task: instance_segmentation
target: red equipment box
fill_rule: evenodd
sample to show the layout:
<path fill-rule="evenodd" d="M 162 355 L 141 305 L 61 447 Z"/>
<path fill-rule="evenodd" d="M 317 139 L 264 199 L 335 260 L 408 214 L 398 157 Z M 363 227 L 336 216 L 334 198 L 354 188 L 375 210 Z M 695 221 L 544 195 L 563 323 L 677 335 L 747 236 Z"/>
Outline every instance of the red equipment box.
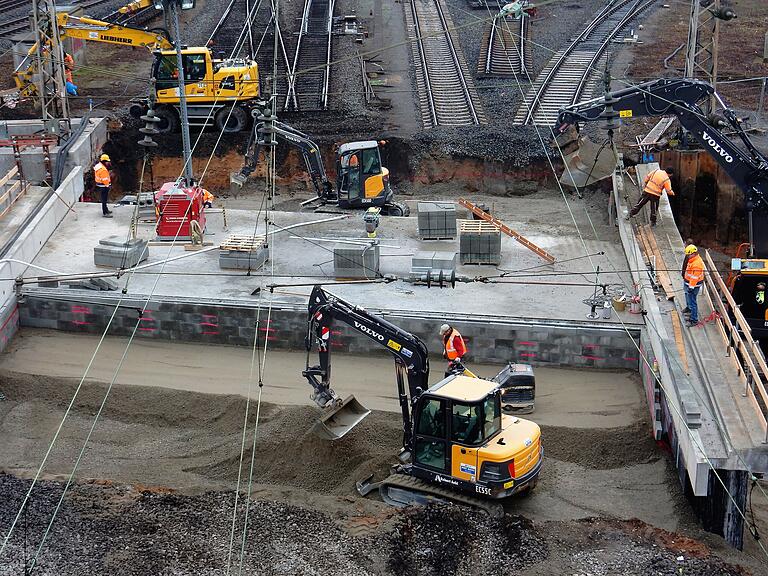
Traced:
<path fill-rule="evenodd" d="M 158 240 L 192 240 L 190 225 L 191 221 L 197 221 L 200 226 L 200 230 L 204 232 L 206 223 L 204 211 L 203 189 L 197 186 L 187 187 L 177 187 L 174 182 L 166 182 L 156 194 L 155 202 L 159 213 L 156 230 Z"/>

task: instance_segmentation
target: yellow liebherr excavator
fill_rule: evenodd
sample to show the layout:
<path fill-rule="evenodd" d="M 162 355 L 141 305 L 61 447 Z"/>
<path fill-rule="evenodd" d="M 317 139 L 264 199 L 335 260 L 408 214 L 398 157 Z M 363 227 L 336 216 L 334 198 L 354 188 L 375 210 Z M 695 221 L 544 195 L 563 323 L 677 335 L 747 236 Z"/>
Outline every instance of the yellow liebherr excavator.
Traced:
<path fill-rule="evenodd" d="M 248 59 L 214 59 L 209 49 L 205 47 L 182 48 L 183 68 L 189 120 L 191 125 L 205 125 L 211 118 L 219 130 L 227 132 L 239 132 L 248 126 L 252 108 L 257 107 L 259 95 L 258 67 L 255 61 Z M 142 30 L 85 17 L 78 17 L 65 13 L 57 13 L 60 38 L 74 38 L 129 47 L 142 47 L 154 53 L 151 76 L 154 81 L 155 97 L 155 114 L 159 119 L 156 128 L 161 132 L 173 132 L 179 128 L 178 68 L 175 47 L 164 30 Z M 35 43 L 13 74 L 21 98 L 36 98 L 38 89 L 34 78 L 38 75 L 36 54 L 39 47 Z M 139 116 L 144 113 L 143 105 L 137 102 L 131 110 L 133 115 Z"/>

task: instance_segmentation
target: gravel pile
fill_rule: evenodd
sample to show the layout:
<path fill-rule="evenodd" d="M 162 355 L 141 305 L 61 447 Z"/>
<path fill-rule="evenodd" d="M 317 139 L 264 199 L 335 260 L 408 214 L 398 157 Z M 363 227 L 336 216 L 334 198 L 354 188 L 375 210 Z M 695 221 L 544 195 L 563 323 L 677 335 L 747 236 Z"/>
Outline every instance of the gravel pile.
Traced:
<path fill-rule="evenodd" d="M 638 522 L 591 520 L 584 522 L 551 522 L 536 526 L 524 517 L 510 515 L 498 520 L 452 505 L 392 511 L 393 517 L 362 536 L 352 536 L 343 525 L 351 519 L 366 521 L 350 506 L 348 515 L 332 515 L 265 499 L 250 502 L 242 567 L 245 573 L 265 575 L 304 575 L 438 574 L 465 575 L 488 574 L 631 574 L 639 576 L 670 574 L 736 576 L 750 573 L 726 562 L 701 543 L 664 532 Z M 124 485 L 73 484 L 38 560 L 36 575 L 112 574 L 116 576 L 175 575 L 180 576 L 225 573 L 229 556 L 234 496 L 231 492 L 212 492 L 192 496 L 144 490 Z M 19 523 L 0 562 L 0 576 L 19 574 L 37 546 L 63 485 L 43 480 L 38 484 L 23 522 Z M 0 532 L 6 533 L 30 482 L 0 474 Z M 232 561 L 233 570 L 239 570 L 245 506 L 241 499 L 236 522 Z"/>

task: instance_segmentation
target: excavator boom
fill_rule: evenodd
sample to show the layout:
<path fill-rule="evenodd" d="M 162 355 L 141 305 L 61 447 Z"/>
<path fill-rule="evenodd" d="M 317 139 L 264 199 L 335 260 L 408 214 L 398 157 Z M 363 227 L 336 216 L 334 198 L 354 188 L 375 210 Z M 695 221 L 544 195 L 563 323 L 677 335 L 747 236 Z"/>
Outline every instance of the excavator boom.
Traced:
<path fill-rule="evenodd" d="M 737 115 L 716 94 L 711 84 L 700 80 L 683 78 L 679 79 L 659 79 L 609 93 L 602 97 L 562 108 L 553 131 L 556 136 L 564 133 L 570 126 L 606 118 L 606 110 L 610 106 L 620 119 L 674 114 L 685 129 L 714 159 L 744 193 L 746 209 L 750 214 L 750 241 L 754 253 L 764 256 L 768 255 L 768 234 L 755 235 L 754 230 L 768 230 L 768 160 L 756 148 L 742 127 Z M 714 94 L 722 108 L 722 117 L 707 116 L 697 104 Z M 721 132 L 723 127 L 732 129 L 743 144 L 743 149 Z"/>

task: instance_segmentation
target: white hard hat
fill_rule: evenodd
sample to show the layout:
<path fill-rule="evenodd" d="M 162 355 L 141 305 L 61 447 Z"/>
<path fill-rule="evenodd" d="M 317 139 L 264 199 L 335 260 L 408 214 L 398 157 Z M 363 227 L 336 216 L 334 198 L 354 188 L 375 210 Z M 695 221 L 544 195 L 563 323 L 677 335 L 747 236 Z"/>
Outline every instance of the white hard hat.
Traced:
<path fill-rule="evenodd" d="M 447 324 L 442 324 L 439 331 L 440 333 L 440 335 L 444 335 L 451 329 L 449 325 Z"/>

